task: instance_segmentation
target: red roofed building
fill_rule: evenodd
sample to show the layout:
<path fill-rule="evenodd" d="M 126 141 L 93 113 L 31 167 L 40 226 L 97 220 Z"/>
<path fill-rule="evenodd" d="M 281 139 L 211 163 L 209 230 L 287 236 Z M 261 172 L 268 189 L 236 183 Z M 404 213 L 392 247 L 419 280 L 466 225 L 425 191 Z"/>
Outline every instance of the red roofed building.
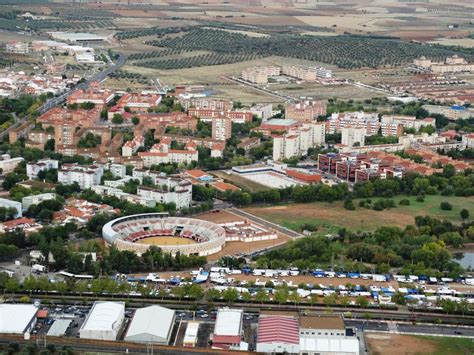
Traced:
<path fill-rule="evenodd" d="M 114 92 L 107 90 L 101 90 L 96 87 L 88 90 L 78 90 L 71 94 L 67 99 L 67 104 L 79 104 L 89 102 L 93 103 L 97 106 L 102 107 L 109 103 L 114 97 Z"/>
<path fill-rule="evenodd" d="M 288 176 L 306 183 L 317 183 L 321 182 L 321 175 L 307 172 L 299 170 L 288 169 L 286 172 L 287 176 Z"/>
<path fill-rule="evenodd" d="M 287 316 L 261 316 L 259 320 L 258 326 L 257 347 L 255 351 L 265 353 L 299 353 L 299 323 L 295 318 Z"/>
<path fill-rule="evenodd" d="M 131 112 L 136 113 L 146 113 L 150 109 L 159 105 L 161 101 L 161 95 L 155 94 L 144 94 L 132 93 L 130 94 L 124 94 L 118 101 L 116 106 L 121 109 L 125 109 L 125 106 L 129 108 Z"/>

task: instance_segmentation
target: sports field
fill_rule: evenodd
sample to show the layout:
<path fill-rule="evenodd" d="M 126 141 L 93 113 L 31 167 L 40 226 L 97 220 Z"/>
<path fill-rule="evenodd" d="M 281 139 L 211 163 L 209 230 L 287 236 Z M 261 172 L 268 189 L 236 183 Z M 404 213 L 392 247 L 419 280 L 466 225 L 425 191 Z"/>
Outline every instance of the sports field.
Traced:
<path fill-rule="evenodd" d="M 415 217 L 421 215 L 429 215 L 441 219 L 449 220 L 456 223 L 462 222 L 459 213 L 463 207 L 471 212 L 471 219 L 474 214 L 474 198 L 437 196 L 426 196 L 425 202 L 416 202 L 416 197 L 394 197 L 396 208 L 379 211 L 358 207 L 359 200 L 354 200 L 355 212 L 344 209 L 343 202 L 326 203 L 321 202 L 302 204 L 293 204 L 263 207 L 255 207 L 245 208 L 247 212 L 300 232 L 303 224 L 310 224 L 318 226 L 321 233 L 332 233 L 343 227 L 353 231 L 373 230 L 382 226 L 392 225 L 404 227 L 415 222 Z M 443 200 L 449 202 L 454 208 L 450 211 L 440 210 L 440 204 Z M 402 206 L 398 204 L 401 199 L 407 199 L 411 202 L 409 206 Z"/>
<path fill-rule="evenodd" d="M 474 354 L 474 340 L 466 338 L 415 336 L 392 334 L 368 333 L 366 336 L 370 354 L 390 355 L 409 354 L 428 354 L 435 355 L 458 354 Z"/>
<path fill-rule="evenodd" d="M 175 237 L 151 237 L 143 239 L 142 239 L 136 242 L 136 243 L 140 244 L 155 245 L 159 246 L 162 245 L 186 245 L 195 244 L 196 242 L 192 240 L 187 238 Z"/>

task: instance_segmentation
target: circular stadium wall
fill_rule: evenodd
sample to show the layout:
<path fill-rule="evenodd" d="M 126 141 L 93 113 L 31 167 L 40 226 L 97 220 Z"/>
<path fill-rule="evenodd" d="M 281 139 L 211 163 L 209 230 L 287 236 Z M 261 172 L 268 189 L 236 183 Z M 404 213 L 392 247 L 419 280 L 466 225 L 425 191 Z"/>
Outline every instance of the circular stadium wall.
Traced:
<path fill-rule="evenodd" d="M 133 251 L 140 255 L 146 252 L 152 244 L 160 248 L 165 252 L 170 253 L 174 255 L 179 252 L 183 255 L 193 255 L 206 256 L 219 252 L 225 244 L 225 230 L 220 226 L 211 222 L 196 219 L 180 217 L 171 217 L 166 214 L 158 213 L 151 213 L 147 214 L 139 214 L 122 217 L 112 220 L 103 226 L 102 233 L 104 239 L 107 244 L 116 246 L 120 250 L 126 250 Z"/>

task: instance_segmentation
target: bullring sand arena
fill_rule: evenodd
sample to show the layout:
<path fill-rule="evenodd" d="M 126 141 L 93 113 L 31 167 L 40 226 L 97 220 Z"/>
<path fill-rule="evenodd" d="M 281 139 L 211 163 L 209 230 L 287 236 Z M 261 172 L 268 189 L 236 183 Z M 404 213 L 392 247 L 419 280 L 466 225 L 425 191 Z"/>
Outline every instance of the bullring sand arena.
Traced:
<path fill-rule="evenodd" d="M 155 245 L 161 248 L 164 252 L 168 252 L 174 255 L 178 252 L 183 255 L 194 255 L 205 256 L 219 252 L 223 247 L 225 243 L 226 232 L 222 227 L 211 222 L 196 219 L 180 217 L 171 217 L 167 214 L 161 213 L 151 213 L 134 215 L 118 218 L 107 223 L 102 230 L 103 238 L 107 244 L 116 246 L 120 250 L 126 250 L 133 251 L 140 255 L 146 252 L 151 245 Z"/>

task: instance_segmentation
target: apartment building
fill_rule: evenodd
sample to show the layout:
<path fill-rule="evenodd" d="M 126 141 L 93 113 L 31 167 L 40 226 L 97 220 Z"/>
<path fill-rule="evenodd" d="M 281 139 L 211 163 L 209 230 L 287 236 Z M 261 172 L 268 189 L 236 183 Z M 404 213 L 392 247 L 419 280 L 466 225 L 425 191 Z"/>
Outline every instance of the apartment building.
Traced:
<path fill-rule="evenodd" d="M 29 148 L 35 148 L 40 150 L 44 150 L 44 147 L 46 143 L 50 140 L 55 138 L 55 133 L 50 131 L 41 131 L 33 130 L 27 134 L 27 139 L 25 143 L 25 146 Z"/>
<path fill-rule="evenodd" d="M 199 118 L 202 122 L 208 122 L 212 121 L 212 119 L 220 117 L 224 117 L 229 119 L 235 123 L 239 123 L 252 122 L 253 118 L 253 113 L 248 111 L 222 111 L 214 109 L 203 109 L 191 108 L 187 111 L 189 115 Z"/>
<path fill-rule="evenodd" d="M 446 58 L 445 62 L 433 62 L 429 59 L 423 56 L 413 61 L 413 64 L 418 67 L 431 70 L 431 72 L 438 74 L 450 73 L 469 72 L 474 71 L 474 63 L 470 63 L 463 58 L 456 55 Z"/>
<path fill-rule="evenodd" d="M 20 163 L 24 161 L 24 158 L 22 157 L 10 158 L 12 157 L 8 154 L 2 154 L 0 158 L 0 174 L 2 175 L 6 175 L 14 171 L 14 170 Z"/>
<path fill-rule="evenodd" d="M 304 67 L 292 65 L 290 66 L 283 66 L 282 73 L 285 75 L 289 76 L 305 81 L 315 81 L 319 79 L 328 79 L 332 77 L 332 71 L 323 67 Z"/>
<path fill-rule="evenodd" d="M 115 177 L 124 178 L 126 175 L 126 165 L 122 164 L 117 164 L 111 163 L 106 165 L 106 169 L 108 169 Z"/>
<path fill-rule="evenodd" d="M 28 54 L 30 51 L 30 44 L 31 43 L 27 42 L 10 41 L 5 44 L 5 50 L 7 53 L 20 54 Z"/>
<path fill-rule="evenodd" d="M 474 149 L 474 134 L 466 134 L 462 136 L 462 142 L 465 148 L 472 149 Z"/>
<path fill-rule="evenodd" d="M 292 119 L 271 119 L 261 124 L 259 127 L 254 128 L 253 131 L 261 133 L 266 136 L 270 136 L 276 132 L 281 133 L 290 131 L 292 129 L 300 126 L 302 123 Z"/>
<path fill-rule="evenodd" d="M 179 102 L 185 110 L 189 110 L 190 108 L 203 109 L 208 109 L 222 111 L 229 111 L 233 109 L 233 102 L 229 100 L 223 99 L 199 98 L 186 98 L 182 96 L 178 96 L 178 100 Z"/>
<path fill-rule="evenodd" d="M 139 196 L 155 200 L 157 203 L 166 204 L 173 203 L 176 205 L 176 209 L 179 210 L 190 207 L 192 198 L 192 184 L 190 182 L 186 189 L 185 186 L 179 186 L 170 189 L 161 187 L 162 188 L 155 188 L 142 186 L 138 187 L 137 192 Z"/>
<path fill-rule="evenodd" d="M 365 146 L 366 129 L 362 127 L 356 127 L 349 126 L 341 128 L 341 133 L 342 137 L 341 140 L 341 144 L 346 146 L 353 147 L 354 145 Z"/>
<path fill-rule="evenodd" d="M 223 117 L 219 117 L 221 118 L 213 118 L 212 121 L 212 138 L 218 140 L 225 141 L 230 138 L 231 138 L 232 132 L 232 122 L 230 119 Z"/>
<path fill-rule="evenodd" d="M 256 105 L 255 105 L 250 108 L 250 113 L 251 111 L 252 115 L 262 120 L 262 122 L 265 122 L 270 119 L 273 115 L 273 108 L 272 104 L 258 104 Z"/>
<path fill-rule="evenodd" d="M 32 205 L 37 205 L 44 201 L 53 200 L 57 197 L 55 193 L 43 193 L 36 195 L 26 196 L 22 198 L 22 202 L 23 210 L 26 211 Z"/>
<path fill-rule="evenodd" d="M 268 78 L 272 76 L 279 76 L 281 72 L 281 68 L 274 66 L 264 66 L 262 67 L 253 67 L 242 70 L 241 74 L 241 78 L 246 81 L 256 84 L 261 85 L 268 83 Z"/>
<path fill-rule="evenodd" d="M 31 162 L 26 164 L 26 170 L 28 178 L 33 180 L 37 178 L 40 171 L 44 171 L 52 169 L 58 169 L 59 164 L 58 160 L 50 159 L 41 159 L 43 160 L 39 160 L 36 162 Z"/>
<path fill-rule="evenodd" d="M 311 122 L 316 120 L 318 116 L 326 116 L 326 103 L 323 101 L 303 101 L 298 103 L 292 104 L 288 104 L 286 107 L 285 116 L 287 119 L 291 119 L 302 122 Z"/>
<path fill-rule="evenodd" d="M 144 144 L 145 140 L 143 136 L 138 136 L 131 140 L 126 142 L 122 147 L 122 156 L 127 157 L 129 157 L 133 155 L 137 152 L 139 148 L 144 146 Z"/>
<path fill-rule="evenodd" d="M 15 218 L 19 218 L 22 217 L 22 204 L 19 202 L 7 199 L 1 198 L 0 199 L 0 207 L 7 209 L 11 208 L 15 210 L 16 211 L 13 217 Z"/>
<path fill-rule="evenodd" d="M 103 165 L 90 165 L 68 164 L 63 164 L 58 171 L 58 182 L 67 185 L 77 182 L 81 189 L 87 189 L 100 184 L 103 173 Z"/>
<path fill-rule="evenodd" d="M 296 128 L 292 129 L 287 133 L 282 135 L 273 135 L 273 160 L 277 161 L 290 158 L 296 156 L 306 155 L 309 148 L 325 143 L 325 126 L 323 122 L 311 123 L 304 124 Z"/>
<path fill-rule="evenodd" d="M 198 161 L 198 152 L 195 150 L 170 150 L 172 149 L 166 151 L 152 150 L 149 152 L 139 152 L 138 155 L 143 161 L 143 164 L 145 167 L 149 167 L 153 165 L 166 164 L 172 163 L 183 164 L 187 165 L 194 161 Z"/>
<path fill-rule="evenodd" d="M 116 107 L 122 110 L 125 110 L 125 107 L 128 107 L 132 113 L 146 113 L 150 109 L 159 105 L 162 99 L 161 95 L 156 94 L 136 93 L 131 93 L 125 94 L 117 101 Z"/>
<path fill-rule="evenodd" d="M 341 129 L 345 127 L 362 128 L 366 129 L 366 136 L 377 135 L 380 131 L 383 136 L 399 136 L 403 134 L 403 127 L 401 124 L 393 122 L 380 122 L 377 113 L 353 112 L 347 112 L 345 113 L 333 113 L 326 121 L 326 129 L 329 134 L 337 133 L 341 132 Z"/>
<path fill-rule="evenodd" d="M 434 105 L 423 105 L 423 108 L 432 114 L 441 114 L 445 115 L 448 119 L 452 120 L 463 119 L 467 119 L 474 116 L 474 110 L 473 108 L 457 105 L 448 106 Z"/>
<path fill-rule="evenodd" d="M 211 157 L 223 157 L 223 153 L 225 148 L 225 141 L 221 141 L 210 138 L 202 138 L 191 136 L 180 135 L 172 134 L 166 134 L 161 136 L 160 145 L 164 142 L 168 145 L 170 145 L 172 141 L 176 141 L 178 143 L 185 144 L 187 150 L 196 150 L 198 146 L 203 146 L 211 150 Z"/>
<path fill-rule="evenodd" d="M 113 100 L 115 94 L 113 91 L 99 88 L 98 84 L 95 85 L 91 84 L 90 88 L 85 90 L 78 90 L 72 93 L 67 99 L 67 104 L 80 104 L 88 102 L 94 103 L 96 106 L 103 107 Z"/>
<path fill-rule="evenodd" d="M 395 124 L 403 126 L 404 129 L 411 128 L 417 131 L 422 127 L 432 126 L 432 127 L 436 128 L 436 119 L 428 117 L 423 119 L 418 119 L 414 116 L 387 115 L 383 115 L 381 121 L 382 124 Z"/>
<path fill-rule="evenodd" d="M 142 205 L 148 207 L 156 207 L 156 200 L 151 198 L 143 197 L 144 196 L 135 195 L 123 192 L 121 189 L 102 185 L 95 185 L 91 187 L 94 192 L 100 195 L 105 196 L 112 196 L 129 202 L 133 204 L 137 204 Z"/>

